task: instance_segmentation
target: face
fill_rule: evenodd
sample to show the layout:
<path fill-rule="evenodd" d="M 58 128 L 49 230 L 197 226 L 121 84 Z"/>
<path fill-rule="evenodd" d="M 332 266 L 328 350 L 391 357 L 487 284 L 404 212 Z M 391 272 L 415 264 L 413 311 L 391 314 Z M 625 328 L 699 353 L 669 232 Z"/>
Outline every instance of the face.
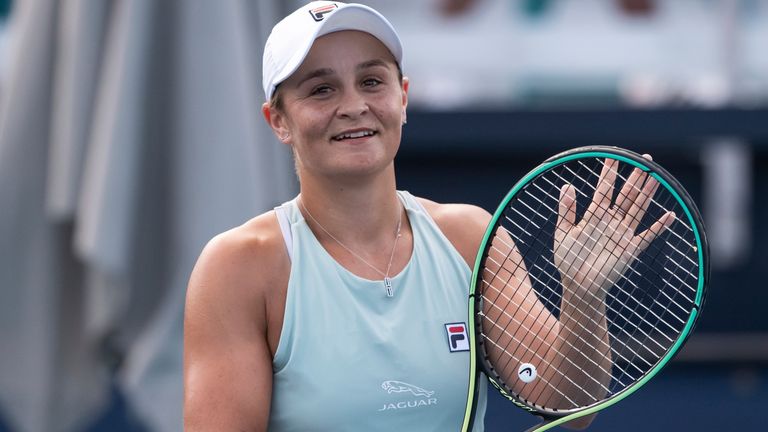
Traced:
<path fill-rule="evenodd" d="M 390 52 L 378 39 L 364 32 L 352 31 L 340 31 L 323 36 L 317 39 L 303 63 L 295 73 L 280 85 L 281 109 L 276 109 L 265 103 L 264 114 L 279 139 L 293 148 L 298 171 L 302 181 L 307 175 L 324 176 L 359 176 L 390 169 L 401 139 L 401 129 L 407 103 L 407 79 L 400 80 L 395 60 Z"/>

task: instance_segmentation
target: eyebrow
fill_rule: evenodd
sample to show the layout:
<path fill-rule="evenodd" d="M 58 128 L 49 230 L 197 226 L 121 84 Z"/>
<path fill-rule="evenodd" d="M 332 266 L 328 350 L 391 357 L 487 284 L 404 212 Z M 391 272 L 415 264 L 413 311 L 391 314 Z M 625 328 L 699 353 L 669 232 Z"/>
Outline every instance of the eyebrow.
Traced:
<path fill-rule="evenodd" d="M 321 68 L 309 72 L 297 82 L 296 87 L 300 87 L 303 83 L 314 78 L 319 78 L 331 75 L 335 73 L 335 70 L 328 68 Z M 386 61 L 379 59 L 372 59 L 359 64 L 356 68 L 358 71 L 375 67 L 388 67 L 388 63 Z"/>
<path fill-rule="evenodd" d="M 331 75 L 334 73 L 334 70 L 329 68 L 320 68 L 322 69 L 317 69 L 309 72 L 296 83 L 295 87 L 297 88 L 301 86 L 305 82 L 311 79 Z"/>
<path fill-rule="evenodd" d="M 365 69 L 373 67 L 388 67 L 388 63 L 386 61 L 379 59 L 374 59 L 362 63 L 358 65 L 356 69 L 359 70 Z"/>

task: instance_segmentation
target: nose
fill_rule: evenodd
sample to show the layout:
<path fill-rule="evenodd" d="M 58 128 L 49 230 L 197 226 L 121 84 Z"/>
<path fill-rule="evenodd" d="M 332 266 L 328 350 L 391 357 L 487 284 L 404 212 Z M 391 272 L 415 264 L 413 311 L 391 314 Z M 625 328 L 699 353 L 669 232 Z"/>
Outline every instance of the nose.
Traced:
<path fill-rule="evenodd" d="M 339 105 L 337 109 L 337 115 L 342 118 L 347 118 L 354 119 L 364 115 L 370 110 L 366 99 L 362 93 L 354 89 L 345 91 L 339 102 Z"/>

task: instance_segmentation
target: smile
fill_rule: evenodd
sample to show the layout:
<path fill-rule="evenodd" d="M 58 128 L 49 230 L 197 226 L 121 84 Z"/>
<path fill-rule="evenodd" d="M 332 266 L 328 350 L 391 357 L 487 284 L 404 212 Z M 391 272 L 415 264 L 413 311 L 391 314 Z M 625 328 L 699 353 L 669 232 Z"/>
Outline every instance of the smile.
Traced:
<path fill-rule="evenodd" d="M 359 130 L 361 131 L 347 132 L 343 133 L 333 137 L 334 141 L 341 141 L 347 139 L 353 139 L 373 136 L 377 133 L 372 130 Z"/>

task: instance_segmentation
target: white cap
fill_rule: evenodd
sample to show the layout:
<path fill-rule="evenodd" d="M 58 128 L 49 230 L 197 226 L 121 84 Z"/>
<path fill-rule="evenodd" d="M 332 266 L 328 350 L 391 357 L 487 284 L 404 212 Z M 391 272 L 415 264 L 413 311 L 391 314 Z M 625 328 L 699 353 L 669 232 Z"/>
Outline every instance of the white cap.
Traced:
<path fill-rule="evenodd" d="M 385 17 L 375 10 L 367 6 L 359 4 L 348 4 L 330 1 L 313 1 L 293 12 L 274 26 L 265 46 L 263 58 L 263 84 L 266 101 L 270 100 L 277 85 L 289 77 L 298 69 L 308 53 L 316 38 L 333 32 L 345 30 L 356 30 L 368 33 L 380 40 L 391 52 L 399 65 L 402 65 L 403 48 L 395 29 Z"/>

